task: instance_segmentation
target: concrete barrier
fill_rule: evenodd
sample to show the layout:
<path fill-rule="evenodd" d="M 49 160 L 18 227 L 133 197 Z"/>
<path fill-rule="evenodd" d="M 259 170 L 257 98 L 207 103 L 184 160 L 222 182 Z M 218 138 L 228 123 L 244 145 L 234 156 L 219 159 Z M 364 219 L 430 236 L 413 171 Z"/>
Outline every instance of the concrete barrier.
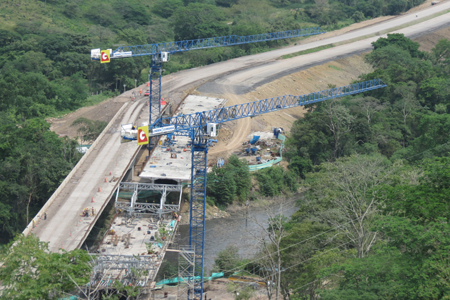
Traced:
<path fill-rule="evenodd" d="M 31 221 L 27 226 L 22 233 L 27 236 L 33 229 L 33 221 L 35 224 L 36 227 L 40 219 L 43 214 L 47 211 L 49 207 L 57 197 L 58 195 L 67 184 L 80 167 L 93 151 L 95 147 L 111 127 L 121 113 L 127 105 L 126 102 L 119 110 L 105 128 L 99 136 L 94 142 L 89 149 L 83 156 L 67 176 L 44 205 L 37 214 Z"/>

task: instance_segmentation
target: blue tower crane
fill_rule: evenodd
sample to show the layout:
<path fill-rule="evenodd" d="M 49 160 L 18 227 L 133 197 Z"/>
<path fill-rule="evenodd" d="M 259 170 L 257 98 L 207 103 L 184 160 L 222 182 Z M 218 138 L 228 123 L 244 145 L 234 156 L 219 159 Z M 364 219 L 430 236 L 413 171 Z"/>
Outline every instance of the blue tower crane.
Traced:
<path fill-rule="evenodd" d="M 349 85 L 298 96 L 287 95 L 231 106 L 196 113 L 157 119 L 149 128 L 149 133 L 153 132 L 155 136 L 170 129 L 170 131 L 177 135 L 190 136 L 192 140 L 191 177 L 191 195 L 189 241 L 189 246 L 194 246 L 195 252 L 194 287 L 194 295 L 188 295 L 188 300 L 197 298 L 202 300 L 203 285 L 204 244 L 205 230 L 205 214 L 206 198 L 208 141 L 210 136 L 211 127 L 230 121 L 248 117 L 252 117 L 284 109 L 311 104 L 327 100 L 356 94 L 382 88 L 387 86 L 379 79 Z"/>
<path fill-rule="evenodd" d="M 288 31 L 248 36 L 231 36 L 137 46 L 127 46 L 116 48 L 107 59 L 152 55 L 151 72 L 159 74 L 159 79 L 157 91 L 150 90 L 150 105 L 149 138 L 170 133 L 177 135 L 189 136 L 192 141 L 191 154 L 191 191 L 189 241 L 189 245 L 195 249 L 195 260 L 194 277 L 190 279 L 194 281 L 194 292 L 187 295 L 187 300 L 202 299 L 203 291 L 203 279 L 205 224 L 206 190 L 207 178 L 207 157 L 209 140 L 212 132 L 218 124 L 247 117 L 252 117 L 280 110 L 319 102 L 387 87 L 380 79 L 372 80 L 298 96 L 287 95 L 231 106 L 190 114 L 163 118 L 160 114 L 160 104 L 162 63 L 169 60 L 169 54 L 193 50 L 227 46 L 296 37 L 324 33 L 318 28 L 308 28 L 310 29 Z M 100 60 L 103 55 L 99 49 L 93 49 L 90 56 L 94 60 Z"/>
<path fill-rule="evenodd" d="M 152 124 L 159 116 L 161 109 L 161 80 L 163 69 L 161 64 L 168 62 L 171 54 L 193 50 L 205 49 L 229 46 L 284 39 L 321 34 L 326 33 L 318 28 L 311 28 L 259 34 L 255 35 L 241 36 L 236 35 L 190 40 L 151 44 L 130 46 L 122 46 L 114 50 L 108 49 L 108 59 L 103 59 L 104 52 L 99 49 L 91 49 L 91 59 L 103 62 L 108 62 L 112 59 L 145 56 L 151 56 L 149 84 L 150 89 L 149 98 L 149 124 Z M 154 77 L 157 81 L 156 87 L 152 86 Z M 149 142 L 149 152 L 153 143 Z"/>

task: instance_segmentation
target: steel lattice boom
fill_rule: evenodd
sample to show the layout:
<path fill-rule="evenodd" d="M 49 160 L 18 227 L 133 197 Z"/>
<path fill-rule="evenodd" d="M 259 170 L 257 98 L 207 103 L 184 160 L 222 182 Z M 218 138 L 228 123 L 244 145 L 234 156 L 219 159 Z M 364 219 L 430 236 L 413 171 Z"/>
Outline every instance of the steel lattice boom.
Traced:
<path fill-rule="evenodd" d="M 194 50 L 205 49 L 268 41 L 270 41 L 321 34 L 326 32 L 317 27 L 315 28 L 310 28 L 259 34 L 255 35 L 241 36 L 233 35 L 229 36 L 206 38 L 201 39 L 180 41 L 142 45 L 126 46 L 122 46 L 114 50 L 110 54 L 110 59 L 145 56 L 152 56 L 152 61 L 150 65 L 149 84 L 149 108 L 150 112 L 149 121 L 150 126 L 156 121 L 161 111 L 161 89 L 162 63 L 169 62 L 169 54 Z M 91 49 L 91 60 L 101 60 L 101 53 L 100 49 Z M 153 88 L 153 83 L 154 77 L 157 81 L 157 86 Z M 149 142 L 149 153 L 152 148 L 152 141 Z"/>
<path fill-rule="evenodd" d="M 193 50 L 205 49 L 236 45 L 260 42 L 299 37 L 326 33 L 318 27 L 316 28 L 310 28 L 259 34 L 255 35 L 241 36 L 232 35 L 228 36 L 207 38 L 192 40 L 179 41 L 163 43 L 129 46 L 123 46 L 116 49 L 111 53 L 111 58 L 135 57 L 139 56 L 154 55 L 164 52 L 173 53 L 183 52 Z"/>
<path fill-rule="evenodd" d="M 305 105 L 356 94 L 372 90 L 382 88 L 387 86 L 379 79 L 375 79 L 340 87 L 325 90 L 308 94 L 295 96 L 291 95 L 286 95 L 227 107 L 206 111 L 191 114 L 181 115 L 174 117 L 162 118 L 162 126 L 166 126 L 175 125 L 179 135 L 183 135 L 183 131 L 190 133 L 193 128 L 198 128 L 208 123 L 215 123 L 217 124 L 248 117 L 254 117 L 263 114 L 279 110 Z"/>

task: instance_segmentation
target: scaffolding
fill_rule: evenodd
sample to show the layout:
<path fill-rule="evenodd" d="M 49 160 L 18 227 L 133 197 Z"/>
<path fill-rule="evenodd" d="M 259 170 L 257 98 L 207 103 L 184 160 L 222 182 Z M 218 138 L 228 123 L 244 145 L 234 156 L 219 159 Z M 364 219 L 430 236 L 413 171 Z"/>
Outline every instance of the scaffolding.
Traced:
<path fill-rule="evenodd" d="M 178 268 L 178 272 L 179 280 L 177 291 L 177 299 L 180 300 L 180 299 L 193 300 L 195 299 L 194 289 L 195 285 L 194 271 L 195 267 L 195 250 L 194 246 L 180 246 L 178 263 L 179 262 Z"/>
<path fill-rule="evenodd" d="M 182 193 L 182 185 L 145 183 L 123 182 L 118 185 L 115 202 L 115 208 L 128 212 L 130 217 L 140 213 L 144 213 L 157 214 L 161 218 L 163 214 L 165 214 L 179 211 L 180 209 Z M 161 193 L 160 203 L 142 203 L 138 202 L 138 196 L 142 191 L 146 191 L 150 192 L 155 191 Z M 179 192 L 178 204 L 166 204 L 167 195 L 171 192 Z M 119 195 L 124 193 L 130 194 L 130 201 L 128 202 L 118 201 Z"/>
<path fill-rule="evenodd" d="M 97 255 L 91 254 L 94 266 L 91 275 L 89 283 L 84 288 L 86 294 L 98 293 L 102 290 L 109 289 L 114 289 L 116 284 L 120 283 L 126 286 L 138 286 L 142 287 L 141 293 L 145 294 L 149 293 L 154 284 L 151 279 L 155 276 L 159 268 L 155 263 L 151 256 L 127 255 L 113 255 L 109 254 L 105 255 Z"/>

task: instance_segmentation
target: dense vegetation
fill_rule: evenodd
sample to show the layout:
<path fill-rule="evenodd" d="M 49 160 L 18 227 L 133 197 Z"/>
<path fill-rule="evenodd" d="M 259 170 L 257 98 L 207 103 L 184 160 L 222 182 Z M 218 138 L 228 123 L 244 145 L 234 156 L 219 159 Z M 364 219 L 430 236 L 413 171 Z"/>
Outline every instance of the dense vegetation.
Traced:
<path fill-rule="evenodd" d="M 418 51 L 419 45 L 399 34 L 392 34 L 373 43 L 374 50 L 365 57 L 374 68 L 374 72 L 363 75 L 361 79 L 381 78 L 389 86 L 366 95 L 350 97 L 342 100 L 329 101 L 310 107 L 304 118 L 296 121 L 287 142 L 288 148 L 289 169 L 302 178 L 301 185 L 305 192 L 298 202 L 299 209 L 288 222 L 272 222 L 269 227 L 270 253 L 264 244 L 256 260 L 247 264 L 233 258 L 233 268 L 256 274 L 264 278 L 271 277 L 278 285 L 266 290 L 269 298 L 275 298 L 278 292 L 286 299 L 444 299 L 449 297 L 448 250 L 450 246 L 447 209 L 450 204 L 450 151 L 448 139 L 450 131 L 450 42 L 442 39 L 430 53 Z M 283 272 L 262 272 L 268 269 L 279 269 Z"/>
<path fill-rule="evenodd" d="M 92 268 L 90 255 L 85 250 L 76 249 L 69 252 L 63 251 L 63 253 L 49 253 L 48 248 L 48 243 L 41 242 L 38 238 L 31 235 L 26 237 L 22 236 L 17 237 L 14 242 L 14 247 L 11 247 L 13 241 L 8 246 L 3 248 L 0 254 L 0 259 L 2 263 L 2 268 L 0 268 L 0 277 L 2 281 L 2 290 L 0 295 L 1 299 L 16 299 L 20 300 L 37 299 L 60 299 L 89 282 L 90 273 Z"/>
<path fill-rule="evenodd" d="M 447 254 L 442 253 L 450 244 L 445 235 L 448 218 L 443 212 L 449 204 L 448 183 L 450 169 L 448 137 L 450 130 L 450 83 L 449 78 L 450 42 L 442 39 L 430 53 L 420 52 L 418 44 L 397 33 L 373 42 L 374 50 L 365 58 L 376 69 L 373 73 L 364 75 L 361 79 L 381 78 L 389 86 L 370 95 L 320 104 L 303 119 L 297 121 L 290 142 L 292 160 L 298 162 L 296 170 L 303 174 L 311 169 L 315 171 L 306 173 L 305 187 L 309 188 L 300 202 L 300 208 L 290 223 L 292 236 L 287 237 L 286 243 L 302 240 L 312 235 L 320 234 L 308 248 L 302 247 L 303 257 L 311 261 L 296 265 L 286 272 L 290 279 L 283 281 L 285 293 L 293 293 L 288 289 L 292 287 L 297 298 L 346 299 L 435 299 L 448 297 Z M 291 249 L 285 255 L 289 262 L 298 255 Z M 307 270 L 308 276 L 300 276 Z"/>
<path fill-rule="evenodd" d="M 207 184 L 207 202 L 211 205 L 216 205 L 220 207 L 224 207 L 232 203 L 233 201 L 238 200 L 242 202 L 248 198 L 251 185 L 250 173 L 246 162 L 240 160 L 236 155 L 231 155 L 226 165 L 221 168 L 214 167 L 212 172 L 208 173 Z"/>
<path fill-rule="evenodd" d="M 321 103 L 303 118 L 298 120 L 292 130 L 292 136 L 287 142 L 290 147 L 288 158 L 292 160 L 290 167 L 300 175 L 323 162 L 356 153 L 363 154 L 379 153 L 393 160 L 404 159 L 412 162 L 436 155 L 446 154 L 450 149 L 446 142 L 446 133 L 449 129 L 449 82 L 450 42 L 442 39 L 430 53 L 418 51 L 419 45 L 399 34 L 392 34 L 373 43 L 374 49 L 366 58 L 376 69 L 373 73 L 362 76 L 363 80 L 381 78 L 389 87 L 370 93 L 365 97 L 348 98 L 342 101 L 329 101 Z"/>
<path fill-rule="evenodd" d="M 260 170 L 252 174 L 249 171 L 248 164 L 245 159 L 239 160 L 239 156 L 231 155 L 228 159 L 227 163 L 221 168 L 213 167 L 213 170 L 208 174 L 207 183 L 207 203 L 210 205 L 215 205 L 221 208 L 226 208 L 226 206 L 235 203 L 244 204 L 247 199 L 254 200 L 260 197 L 270 197 L 277 196 L 281 194 L 291 194 L 296 192 L 298 188 L 297 179 L 295 173 L 289 170 L 285 170 L 283 167 L 277 166 Z M 252 188 L 252 178 L 255 178 L 255 186 Z"/>

